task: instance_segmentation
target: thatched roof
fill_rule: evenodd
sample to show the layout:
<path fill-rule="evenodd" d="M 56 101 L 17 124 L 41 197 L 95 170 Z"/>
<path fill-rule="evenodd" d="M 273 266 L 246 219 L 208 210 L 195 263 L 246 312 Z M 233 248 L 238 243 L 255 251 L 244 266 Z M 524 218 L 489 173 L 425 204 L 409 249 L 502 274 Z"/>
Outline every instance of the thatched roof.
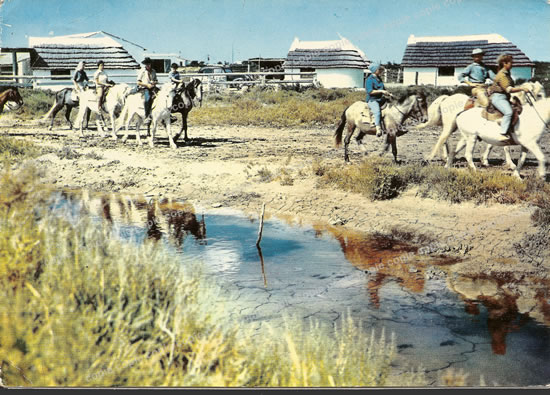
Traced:
<path fill-rule="evenodd" d="M 404 67 L 442 67 L 446 66 L 457 67 L 464 67 L 473 62 L 471 54 L 474 49 L 479 48 L 483 49 L 485 53 L 483 61 L 487 66 L 496 66 L 498 56 L 502 54 L 509 54 L 513 56 L 514 60 L 514 66 L 534 66 L 534 64 L 518 47 L 501 36 L 497 35 L 480 35 L 476 36 L 468 36 L 440 37 L 438 42 L 438 37 L 410 37 L 401 64 Z"/>
<path fill-rule="evenodd" d="M 301 41 L 296 38 L 292 44 L 289 50 L 286 60 L 282 66 L 287 69 L 292 68 L 353 68 L 364 69 L 368 68 L 369 61 L 363 52 L 346 39 L 342 37 L 340 40 L 330 41 Z"/>
<path fill-rule="evenodd" d="M 117 37 L 104 32 L 95 32 L 83 34 L 67 36 L 51 37 L 33 37 L 29 38 L 29 44 L 34 50 L 31 66 L 34 69 L 50 70 L 55 69 L 74 69 L 80 61 L 84 61 L 88 65 L 94 67 L 99 60 L 104 60 L 106 69 L 138 69 L 139 65 L 132 55 L 117 41 L 113 37 Z M 128 42 L 129 44 L 136 45 Z"/>

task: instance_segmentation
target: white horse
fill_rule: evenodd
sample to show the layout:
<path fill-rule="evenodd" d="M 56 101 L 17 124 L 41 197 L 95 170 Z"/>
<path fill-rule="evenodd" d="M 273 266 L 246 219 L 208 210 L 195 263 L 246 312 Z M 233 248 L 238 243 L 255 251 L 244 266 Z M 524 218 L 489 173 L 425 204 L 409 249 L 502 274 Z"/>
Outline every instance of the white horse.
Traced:
<path fill-rule="evenodd" d="M 469 97 L 464 94 L 455 94 L 450 96 L 444 95 L 437 98 L 428 108 L 428 121 L 415 127 L 417 129 L 422 129 L 429 126 L 434 126 L 443 125 L 443 130 L 436 144 L 429 155 L 425 159 L 432 160 L 436 156 L 440 149 L 443 149 L 443 158 L 448 159 L 448 146 L 447 141 L 450 136 L 456 129 L 456 118 L 458 114 L 464 110 L 464 107 Z M 520 87 L 528 87 L 538 101 L 546 97 L 543 85 L 538 82 L 526 82 Z M 488 166 L 488 157 L 492 147 L 488 146 L 482 161 L 483 165 Z M 513 93 L 513 95 L 519 98 L 523 105 L 526 103 L 525 92 Z M 505 147 L 506 160 L 509 164 L 512 163 L 508 147 Z"/>
<path fill-rule="evenodd" d="M 151 114 L 152 118 L 152 127 L 149 141 L 149 145 L 153 148 L 155 133 L 160 121 L 164 121 L 166 131 L 171 148 L 175 149 L 177 146 L 174 141 L 171 131 L 171 126 L 170 115 L 175 94 L 175 87 L 170 83 L 166 83 L 161 87 L 153 101 Z M 145 112 L 143 94 L 139 93 L 129 95 L 126 100 L 120 119 L 120 128 L 125 122 L 125 134 L 121 142 L 126 142 L 129 132 L 129 125 L 134 116 L 137 116 L 136 127 L 136 137 L 138 145 L 142 145 L 140 134 L 140 128 L 145 118 Z"/>
<path fill-rule="evenodd" d="M 546 159 L 539 145 L 540 140 L 550 118 L 550 98 L 535 102 L 533 106 L 529 105 L 525 106 L 517 124 L 516 124 L 511 138 L 500 134 L 501 127 L 497 122 L 484 119 L 481 115 L 482 109 L 477 107 L 462 113 L 456 119 L 457 126 L 462 135 L 454 152 L 450 151 L 447 163 L 447 167 L 452 165 L 455 155 L 465 147 L 465 155 L 469 165 L 474 171 L 476 168 L 473 161 L 473 151 L 478 137 L 489 144 L 501 146 L 521 145 L 521 155 L 517 165 L 512 168 L 514 176 L 520 178 L 520 171 L 529 150 L 539 162 L 538 171 L 539 177 L 544 178 L 546 173 Z"/>
<path fill-rule="evenodd" d="M 118 84 L 108 89 L 106 94 L 104 106 L 110 117 L 112 129 L 112 139 L 117 140 L 115 124 L 115 112 L 123 106 L 126 97 L 131 88 L 126 84 Z M 98 106 L 98 98 L 94 91 L 89 89 L 78 94 L 80 104 L 77 119 L 79 125 L 81 137 L 84 137 L 83 130 L 83 123 L 87 108 L 96 114 L 96 125 L 104 138 L 105 133 L 99 120 L 104 121 L 103 116 Z"/>

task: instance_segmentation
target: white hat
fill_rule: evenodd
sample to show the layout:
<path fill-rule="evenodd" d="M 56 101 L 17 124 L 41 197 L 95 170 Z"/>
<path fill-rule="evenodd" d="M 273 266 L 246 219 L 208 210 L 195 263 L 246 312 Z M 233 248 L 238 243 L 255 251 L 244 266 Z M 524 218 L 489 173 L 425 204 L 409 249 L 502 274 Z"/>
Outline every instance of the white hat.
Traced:
<path fill-rule="evenodd" d="M 472 56 L 477 55 L 483 55 L 485 53 L 481 48 L 477 48 L 472 51 Z"/>

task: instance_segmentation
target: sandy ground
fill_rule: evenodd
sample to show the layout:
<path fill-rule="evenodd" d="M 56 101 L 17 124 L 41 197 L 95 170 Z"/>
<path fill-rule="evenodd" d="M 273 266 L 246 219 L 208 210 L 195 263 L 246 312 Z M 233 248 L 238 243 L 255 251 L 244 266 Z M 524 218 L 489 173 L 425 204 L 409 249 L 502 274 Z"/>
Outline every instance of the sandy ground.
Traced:
<path fill-rule="evenodd" d="M 190 201 L 197 209 L 232 208 L 256 214 L 261 211 L 262 203 L 266 203 L 266 214 L 300 221 L 323 222 L 357 231 L 386 233 L 394 229 L 428 236 L 437 242 L 429 244 L 433 253 L 443 252 L 462 258 L 461 262 L 454 265 L 453 270 L 462 274 L 504 272 L 519 277 L 536 273 L 537 277 L 547 279 L 550 257 L 548 249 L 537 249 L 536 243 L 525 238 L 537 232 L 530 218 L 533 208 L 525 205 L 476 205 L 472 203 L 455 204 L 418 197 L 413 189 L 398 198 L 388 201 L 371 201 L 360 195 L 318 186 L 319 177 L 312 172 L 312 164 L 319 162 L 330 165 L 343 162 L 343 148 L 335 148 L 333 142 L 333 128 L 196 127 L 189 125 L 190 142 L 179 141 L 177 150 L 170 149 L 163 130 L 159 132 L 156 147 L 138 147 L 133 136 L 125 143 L 101 137 L 95 130 L 85 131 L 86 139 L 80 139 L 77 132 L 68 130 L 65 124 L 57 124 L 51 132 L 42 124 L 5 117 L 0 121 L 1 133 L 33 141 L 43 148 L 45 153 L 34 161 L 45 171 L 44 179 L 57 186 L 181 198 Z M 398 139 L 399 158 L 405 162 L 420 161 L 437 141 L 439 129 L 412 131 Z M 374 136 L 365 136 L 369 155 L 374 155 L 380 143 Z M 491 165 L 496 167 L 504 166 L 502 150 L 494 149 Z M 530 154 L 522 175 L 534 174 L 536 161 Z M 357 163 L 363 156 L 356 144 L 351 144 L 351 161 Z M 542 144 L 548 157 L 550 146 L 550 136 L 545 134 Z M 474 157 L 477 161 L 485 144 L 479 143 Z M 465 167 L 465 160 L 460 156 L 456 167 Z M 275 179 L 267 182 L 261 176 L 269 174 Z M 529 254 L 519 252 L 521 245 L 529 250 Z M 513 157 L 518 158 L 519 149 L 513 148 Z"/>

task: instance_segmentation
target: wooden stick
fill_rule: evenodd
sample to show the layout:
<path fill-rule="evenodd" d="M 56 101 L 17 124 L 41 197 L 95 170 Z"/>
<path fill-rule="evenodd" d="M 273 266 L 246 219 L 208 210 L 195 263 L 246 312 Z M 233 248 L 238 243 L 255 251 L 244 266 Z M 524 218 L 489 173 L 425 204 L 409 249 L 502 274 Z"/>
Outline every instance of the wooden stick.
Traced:
<path fill-rule="evenodd" d="M 256 244 L 257 247 L 259 247 L 261 241 L 263 229 L 264 220 L 265 208 L 265 203 L 263 203 L 261 216 L 258 234 L 258 238 Z"/>

